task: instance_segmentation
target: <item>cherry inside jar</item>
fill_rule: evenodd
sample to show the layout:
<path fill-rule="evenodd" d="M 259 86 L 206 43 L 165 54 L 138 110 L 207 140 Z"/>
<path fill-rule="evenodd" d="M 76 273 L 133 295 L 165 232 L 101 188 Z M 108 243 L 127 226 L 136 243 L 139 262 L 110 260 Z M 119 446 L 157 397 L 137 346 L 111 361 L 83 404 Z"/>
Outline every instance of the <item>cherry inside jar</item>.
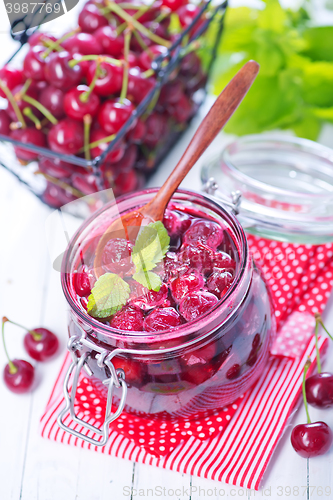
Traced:
<path fill-rule="evenodd" d="M 102 348 L 109 352 L 120 349 L 112 361 L 115 368 L 123 370 L 128 388 L 125 409 L 129 413 L 166 418 L 177 416 L 191 418 L 203 412 L 213 411 L 232 402 L 251 386 L 259 376 L 269 356 L 269 350 L 275 330 L 272 302 L 260 272 L 253 263 L 243 230 L 236 218 L 210 199 L 196 193 L 180 190 L 172 198 L 163 222 L 170 237 L 170 247 L 163 260 L 154 270 L 163 282 L 158 292 L 148 290 L 135 282 L 131 268 L 131 251 L 134 244 L 120 238 L 114 239 L 105 247 L 102 262 L 104 271 L 119 274 L 130 286 L 130 296 L 121 310 L 109 317 L 98 319 L 87 314 L 88 296 L 96 280 L 93 264 L 98 241 L 113 219 L 146 203 L 154 196 L 157 190 L 147 190 L 117 200 L 103 208 L 83 224 L 72 240 L 63 260 L 62 285 L 71 309 L 69 331 L 71 336 L 80 336 L 82 330 L 98 351 Z M 91 382 L 98 390 L 106 393 L 106 387 L 100 383 L 110 375 L 108 368 L 99 368 L 97 352 L 91 350 L 87 363 L 91 371 Z"/>

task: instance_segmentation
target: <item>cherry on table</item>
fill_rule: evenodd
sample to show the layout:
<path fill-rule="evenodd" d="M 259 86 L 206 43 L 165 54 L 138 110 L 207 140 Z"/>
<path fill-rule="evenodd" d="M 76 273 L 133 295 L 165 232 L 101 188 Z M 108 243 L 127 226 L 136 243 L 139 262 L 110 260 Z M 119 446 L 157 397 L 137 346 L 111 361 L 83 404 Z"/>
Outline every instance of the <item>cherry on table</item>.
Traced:
<path fill-rule="evenodd" d="M 331 430 L 327 424 L 321 421 L 313 422 L 314 423 L 299 424 L 292 429 L 291 440 L 292 446 L 299 455 L 305 458 L 310 458 L 324 454 L 330 449 L 333 439 L 333 435 Z"/>
<path fill-rule="evenodd" d="M 49 330 L 45 328 L 35 328 L 27 332 L 24 338 L 24 346 L 29 356 L 38 361 L 44 362 L 50 359 L 57 351 L 59 347 L 59 342 L 57 337 L 54 333 Z"/>
<path fill-rule="evenodd" d="M 20 394 L 27 392 L 31 389 L 34 381 L 34 367 L 28 362 L 24 360 L 19 359 L 15 359 L 7 364 L 4 369 L 3 376 L 4 381 L 8 389 L 15 393 Z"/>
<path fill-rule="evenodd" d="M 305 384 L 307 401 L 311 405 L 318 408 L 328 408 L 333 406 L 333 374 L 326 372 L 321 372 L 308 377 Z"/>

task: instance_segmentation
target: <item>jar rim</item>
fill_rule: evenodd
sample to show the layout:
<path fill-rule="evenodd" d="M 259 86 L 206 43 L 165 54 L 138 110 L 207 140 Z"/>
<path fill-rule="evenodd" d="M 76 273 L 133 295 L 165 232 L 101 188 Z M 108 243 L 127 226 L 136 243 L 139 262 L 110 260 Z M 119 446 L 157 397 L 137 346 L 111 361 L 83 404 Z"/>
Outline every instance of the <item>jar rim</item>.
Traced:
<path fill-rule="evenodd" d="M 146 341 L 161 340 L 160 337 L 173 338 L 181 338 L 198 330 L 199 323 L 200 328 L 210 322 L 206 318 L 216 315 L 217 310 L 221 310 L 221 307 L 226 305 L 244 282 L 246 277 L 246 271 L 249 266 L 250 257 L 247 240 L 243 229 L 236 217 L 215 201 L 208 197 L 190 190 L 178 189 L 170 201 L 178 201 L 187 197 L 194 203 L 200 203 L 200 199 L 205 204 L 213 208 L 217 214 L 221 214 L 228 225 L 232 224 L 233 236 L 238 238 L 236 243 L 239 256 L 239 265 L 234 279 L 226 294 L 209 310 L 198 319 L 170 329 L 155 332 L 141 331 L 131 331 L 116 329 L 102 323 L 85 313 L 71 295 L 69 288 L 70 264 L 72 253 L 83 230 L 88 228 L 91 223 L 104 212 L 116 205 L 120 207 L 121 204 L 132 199 L 136 199 L 141 196 L 153 196 L 158 190 L 158 188 L 151 188 L 145 190 L 122 196 L 108 203 L 98 210 L 81 225 L 73 236 L 64 254 L 62 261 L 61 282 L 64 295 L 72 311 L 84 322 L 96 331 L 97 330 L 108 337 L 111 337 L 119 340 L 136 341 Z M 230 312 L 226 319 L 230 318 L 238 308 L 240 304 Z M 197 340 L 200 340 L 207 335 L 199 335 Z M 140 206 L 137 202 L 132 208 Z M 120 209 L 118 213 L 122 213 Z M 173 199 L 179 197 L 179 199 Z"/>

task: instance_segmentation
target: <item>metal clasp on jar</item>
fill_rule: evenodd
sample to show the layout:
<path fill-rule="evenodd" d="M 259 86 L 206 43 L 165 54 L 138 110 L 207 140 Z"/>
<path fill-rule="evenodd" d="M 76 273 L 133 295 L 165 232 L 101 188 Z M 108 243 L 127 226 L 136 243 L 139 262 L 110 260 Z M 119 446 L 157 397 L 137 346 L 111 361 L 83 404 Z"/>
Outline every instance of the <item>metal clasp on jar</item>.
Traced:
<path fill-rule="evenodd" d="M 109 425 L 120 416 L 124 408 L 127 394 L 127 386 L 125 380 L 125 375 L 122 369 L 116 370 L 112 363 L 111 358 L 123 350 L 117 349 L 111 353 L 108 351 L 100 349 L 86 338 L 85 333 L 80 337 L 70 337 L 68 344 L 68 349 L 72 356 L 72 361 L 67 371 L 63 384 L 63 389 L 66 405 L 59 415 L 57 421 L 59 426 L 64 430 L 77 437 L 97 446 L 103 446 L 107 443 L 109 436 Z M 84 369 L 89 377 L 93 374 L 88 364 L 92 351 L 98 351 L 99 353 L 96 357 L 99 368 L 107 367 L 110 372 L 110 377 L 105 379 L 102 383 L 108 386 L 106 408 L 104 421 L 101 428 L 92 425 L 77 417 L 74 408 L 78 382 L 81 370 Z M 102 439 L 94 439 L 76 430 L 71 428 L 64 423 L 64 418 L 69 413 L 74 423 L 80 424 L 83 428 L 89 430 L 102 437 Z M 113 387 L 122 389 L 120 400 L 117 410 L 112 414 Z M 73 373 L 73 380 L 71 390 L 70 387 L 70 378 Z M 83 351 L 79 357 L 76 351 Z"/>
<path fill-rule="evenodd" d="M 219 201 L 218 202 L 223 204 L 232 209 L 232 212 L 236 215 L 238 215 L 241 202 L 241 193 L 239 190 L 230 192 L 230 198 L 225 197 L 220 192 L 218 197 L 214 196 L 219 187 L 217 182 L 214 177 L 210 177 L 205 183 L 202 188 L 202 190 L 213 198 Z"/>

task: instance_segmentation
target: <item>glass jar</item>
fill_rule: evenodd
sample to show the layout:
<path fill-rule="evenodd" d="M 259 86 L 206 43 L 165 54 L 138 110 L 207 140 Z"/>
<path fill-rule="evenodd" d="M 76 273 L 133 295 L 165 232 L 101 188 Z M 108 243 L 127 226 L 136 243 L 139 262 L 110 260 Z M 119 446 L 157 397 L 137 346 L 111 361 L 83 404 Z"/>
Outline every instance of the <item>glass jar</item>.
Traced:
<path fill-rule="evenodd" d="M 240 192 L 241 196 L 238 211 L 238 218 L 247 232 L 278 241 L 309 244 L 320 244 L 333 241 L 333 150 L 311 141 L 280 134 L 262 134 L 245 136 L 226 146 L 222 153 L 202 168 L 201 179 L 206 189 L 220 201 L 230 198 L 231 193 Z"/>
<path fill-rule="evenodd" d="M 163 419 L 177 417 L 192 418 L 200 413 L 216 410 L 232 402 L 251 386 L 259 376 L 268 358 L 272 339 L 275 332 L 275 323 L 271 299 L 260 272 L 253 263 L 243 229 L 234 215 L 207 197 L 190 191 L 177 190 L 168 207 L 220 222 L 229 235 L 235 250 L 236 268 L 233 282 L 225 295 L 214 307 L 194 321 L 171 329 L 153 333 L 145 331 L 138 332 L 117 330 L 89 316 L 83 306 L 78 302 L 73 282 L 73 275 L 82 263 L 82 256 L 94 254 L 97 242 L 114 217 L 146 204 L 157 193 L 154 188 L 125 197 L 105 206 L 82 225 L 73 238 L 63 260 L 62 287 L 70 307 L 69 346 L 74 359 L 65 382 L 65 392 L 68 408 L 74 417 L 74 402 L 78 373 L 81 367 L 85 368 L 93 384 L 108 395 L 110 381 L 116 385 L 118 375 L 119 379 L 113 395 L 113 400 L 130 413 Z M 112 360 L 118 358 L 124 360 L 124 371 L 113 369 Z M 70 373 L 75 370 L 72 393 L 67 389 Z"/>

